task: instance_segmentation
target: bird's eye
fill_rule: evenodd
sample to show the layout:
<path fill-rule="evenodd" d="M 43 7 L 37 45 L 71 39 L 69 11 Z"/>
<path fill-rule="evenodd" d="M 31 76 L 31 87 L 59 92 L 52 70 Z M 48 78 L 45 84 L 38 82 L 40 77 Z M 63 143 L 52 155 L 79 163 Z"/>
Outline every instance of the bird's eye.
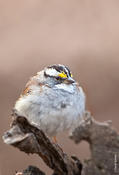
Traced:
<path fill-rule="evenodd" d="M 56 80 L 61 80 L 61 78 L 59 77 L 55 77 Z"/>
<path fill-rule="evenodd" d="M 60 73 L 57 75 L 61 78 L 67 78 L 67 75 L 63 72 L 61 73 Z"/>

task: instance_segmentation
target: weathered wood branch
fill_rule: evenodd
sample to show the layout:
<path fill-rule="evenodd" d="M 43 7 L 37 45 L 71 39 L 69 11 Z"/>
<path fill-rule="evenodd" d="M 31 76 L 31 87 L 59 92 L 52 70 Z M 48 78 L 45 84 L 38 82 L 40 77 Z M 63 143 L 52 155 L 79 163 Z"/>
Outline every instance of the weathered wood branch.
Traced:
<path fill-rule="evenodd" d="M 54 170 L 54 174 L 61 175 L 80 175 L 82 167 L 80 161 L 75 157 L 70 157 L 66 154 L 63 151 L 59 146 L 59 145 L 52 142 L 50 140 L 44 133 L 43 131 L 37 128 L 37 127 L 30 124 L 25 117 L 19 116 L 14 116 L 14 119 L 10 130 L 5 133 L 3 137 L 5 143 L 8 144 L 12 145 L 18 148 L 26 153 L 34 153 L 38 154 L 49 167 Z"/>
<path fill-rule="evenodd" d="M 38 129 L 37 127 L 30 124 L 25 117 L 19 116 L 15 116 L 10 130 L 4 134 L 3 139 L 5 143 L 12 145 L 27 153 L 35 153 L 39 155 L 50 168 L 54 170 L 53 175 L 91 175 L 110 175 L 119 174 L 119 135 L 115 129 L 111 125 L 111 121 L 103 122 L 98 122 L 91 116 L 89 112 L 85 112 L 84 121 L 73 131 L 70 137 L 75 143 L 79 143 L 83 140 L 86 140 L 90 146 L 91 156 L 90 160 L 86 160 L 83 164 L 83 169 L 81 172 L 82 166 L 78 158 L 74 157 L 70 157 L 66 154 L 63 151 L 58 145 L 54 143 L 44 134 L 42 130 Z M 40 174 L 46 175 L 44 173 L 35 167 L 32 167 L 30 170 L 28 166 L 27 170 L 22 172 L 23 175 L 42 175 Z M 36 174 L 36 169 L 38 170 Z"/>
<path fill-rule="evenodd" d="M 28 166 L 28 168 L 24 170 L 22 171 L 24 172 L 17 172 L 16 175 L 45 175 L 45 173 L 38 168 L 34 166 Z"/>
<path fill-rule="evenodd" d="M 119 174 L 119 135 L 117 131 L 111 126 L 111 121 L 103 122 L 102 123 L 97 121 L 91 116 L 89 112 L 86 112 L 85 116 L 85 120 L 81 123 L 79 127 L 75 129 L 70 137 L 72 139 L 76 142 L 74 143 L 79 143 L 83 140 L 85 140 L 89 143 L 90 147 L 91 155 L 91 159 L 85 162 L 83 166 L 83 168 L 82 175 L 114 175 L 115 173 Z"/>

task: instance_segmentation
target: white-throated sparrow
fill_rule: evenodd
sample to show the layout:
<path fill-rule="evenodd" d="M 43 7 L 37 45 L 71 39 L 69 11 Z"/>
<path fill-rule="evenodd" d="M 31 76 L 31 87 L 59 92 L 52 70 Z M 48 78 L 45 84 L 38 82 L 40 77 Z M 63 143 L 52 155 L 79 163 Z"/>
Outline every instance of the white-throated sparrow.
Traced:
<path fill-rule="evenodd" d="M 45 68 L 41 71 L 37 73 L 37 75 L 32 77 L 28 82 L 25 89 L 18 100 L 16 102 L 14 109 L 15 111 L 18 115 L 26 117 L 30 123 L 36 124 L 39 128 L 43 130 L 47 135 L 52 137 L 57 135 L 56 134 L 65 130 L 71 130 L 75 128 L 83 118 L 83 114 L 85 110 L 85 95 L 83 91 L 81 86 L 74 80 L 72 75 L 68 67 L 63 65 L 57 64 L 59 65 L 55 65 L 49 66 Z"/>

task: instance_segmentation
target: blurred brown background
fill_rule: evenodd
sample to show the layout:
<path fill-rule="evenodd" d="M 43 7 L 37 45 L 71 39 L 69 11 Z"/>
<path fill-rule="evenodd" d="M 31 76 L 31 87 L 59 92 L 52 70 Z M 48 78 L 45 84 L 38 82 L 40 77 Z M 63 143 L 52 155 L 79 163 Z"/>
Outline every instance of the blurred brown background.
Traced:
<path fill-rule="evenodd" d="M 0 139 L 3 134 L 9 127 L 11 119 L 10 113 L 15 102 L 29 77 L 35 74 L 36 72 L 41 70 L 44 66 L 55 63 L 59 63 L 68 65 L 72 71 L 77 81 L 80 81 L 86 92 L 87 98 L 88 109 L 90 109 L 96 119 L 100 121 L 104 121 L 109 119 L 113 120 L 113 124 L 118 130 L 119 126 L 119 78 L 119 1 L 115 0 L 82 0 L 64 0 L 54 0 L 50 1 L 44 0 L 20 0 L 22 1 L 14 0 L 0 0 L 0 79 L 0 101 L 1 111 L 0 134 Z M 29 156 L 12 147 L 5 145 L 1 138 L 0 141 L 0 175 L 13 175 L 16 170 L 21 170 L 25 168 L 30 164 L 40 167 L 50 174 L 51 170 L 49 170 L 38 156 L 34 155 Z M 60 134 L 58 137 L 59 143 L 68 154 L 77 154 L 80 158 L 82 160 L 90 156 L 88 144 L 84 142 L 78 145 L 69 140 L 67 134 Z"/>

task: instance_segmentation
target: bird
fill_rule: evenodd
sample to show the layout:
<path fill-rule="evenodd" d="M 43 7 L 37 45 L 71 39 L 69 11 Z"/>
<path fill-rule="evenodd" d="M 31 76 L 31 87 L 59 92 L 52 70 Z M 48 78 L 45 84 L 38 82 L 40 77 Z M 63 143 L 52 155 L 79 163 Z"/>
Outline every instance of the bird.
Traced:
<path fill-rule="evenodd" d="M 34 76 L 30 78 L 20 96 L 16 102 L 13 109 L 17 115 L 22 116 L 24 116 L 30 123 L 35 125 L 39 128 L 48 136 L 53 138 L 55 143 L 56 141 L 57 143 L 56 138 L 57 134 L 68 130 L 70 132 L 74 130 L 79 124 L 83 119 L 83 117 L 85 110 L 85 103 L 86 99 L 85 94 L 82 87 L 81 87 L 80 83 L 76 82 L 70 70 L 67 66 L 60 64 L 54 64 L 44 68 L 44 69 L 39 72 Z"/>

